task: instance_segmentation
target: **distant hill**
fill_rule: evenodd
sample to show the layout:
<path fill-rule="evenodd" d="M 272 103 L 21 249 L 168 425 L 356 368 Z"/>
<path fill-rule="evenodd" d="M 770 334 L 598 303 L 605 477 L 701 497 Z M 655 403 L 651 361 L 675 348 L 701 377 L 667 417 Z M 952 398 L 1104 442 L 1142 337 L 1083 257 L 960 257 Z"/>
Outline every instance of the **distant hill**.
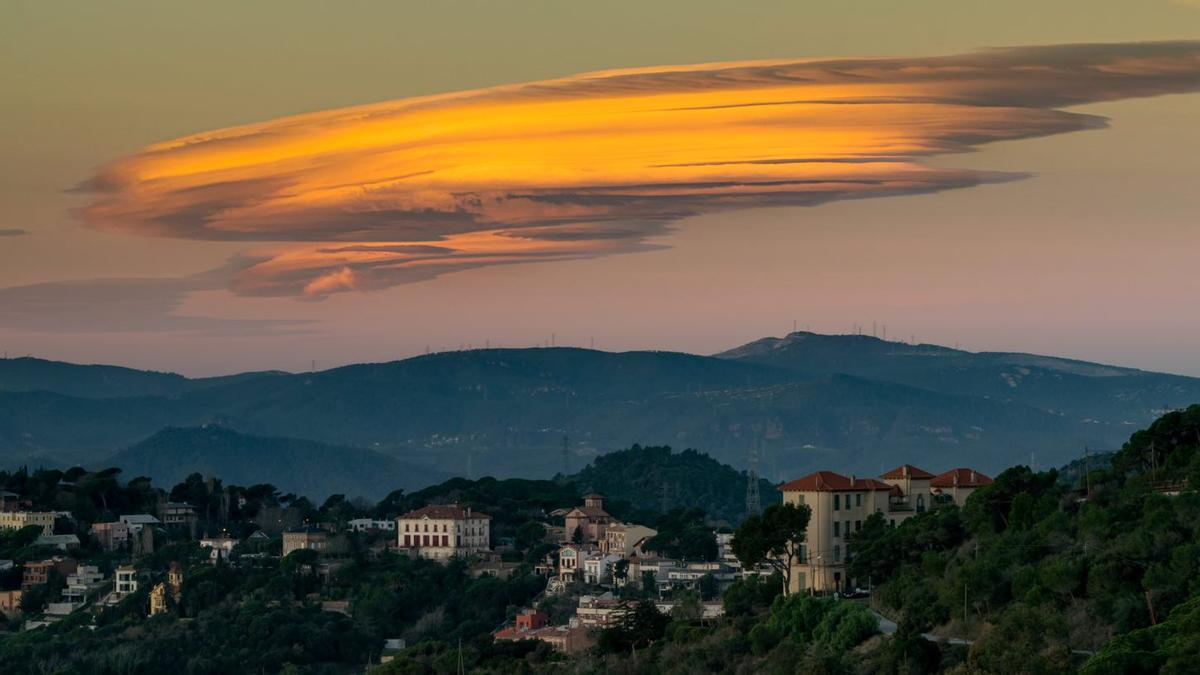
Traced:
<path fill-rule="evenodd" d="M 150 396 L 173 396 L 207 387 L 281 373 L 272 371 L 219 377 L 190 379 L 178 374 L 139 370 L 107 365 L 83 365 L 25 357 L 0 359 L 0 392 L 52 392 L 71 396 L 91 398 L 108 398 Z"/>
<path fill-rule="evenodd" d="M 839 373 L 942 392 L 1024 404 L 1091 423 L 1122 426 L 1124 435 L 1151 422 L 1165 411 L 1200 402 L 1200 379 L 1157 373 L 1062 358 L 1019 353 L 991 352 L 974 353 L 934 345 L 893 342 L 863 335 L 833 336 L 797 331 L 782 338 L 765 338 L 716 355 L 720 359 L 780 367 L 808 377 Z"/>
<path fill-rule="evenodd" d="M 269 483 L 286 492 L 292 492 L 319 501 L 334 493 L 378 499 L 397 488 L 413 489 L 443 480 L 446 474 L 408 464 L 374 451 L 358 448 L 332 446 L 307 440 L 250 436 L 215 426 L 192 428 L 168 428 L 102 461 L 99 465 L 120 467 L 126 477 L 149 476 L 157 483 L 168 486 L 180 482 L 191 473 L 216 476 L 228 483 L 242 485 Z"/>
<path fill-rule="evenodd" d="M 759 447 L 761 476 L 776 482 L 820 467 L 869 475 L 906 461 L 932 469 L 967 464 L 992 472 L 1035 455 L 1039 465 L 1061 465 L 1077 457 L 1086 444 L 1096 452 L 1118 448 L 1133 428 L 1147 424 L 1160 410 L 1200 401 L 1200 380 L 1036 355 L 967 352 L 933 345 L 908 345 L 866 337 L 798 334 L 760 340 L 713 357 L 666 352 L 611 353 L 571 348 L 495 349 L 440 353 L 386 363 L 357 365 L 305 374 L 251 373 L 224 378 L 190 380 L 177 375 L 21 360 L 22 375 L 0 387 L 0 465 L 33 455 L 91 464 L 164 428 L 211 424 L 253 436 L 304 439 L 331 445 L 367 448 L 415 466 L 433 466 L 449 474 L 542 477 L 577 471 L 598 454 L 635 444 L 698 448 L 720 462 L 743 468 L 750 447 Z"/>

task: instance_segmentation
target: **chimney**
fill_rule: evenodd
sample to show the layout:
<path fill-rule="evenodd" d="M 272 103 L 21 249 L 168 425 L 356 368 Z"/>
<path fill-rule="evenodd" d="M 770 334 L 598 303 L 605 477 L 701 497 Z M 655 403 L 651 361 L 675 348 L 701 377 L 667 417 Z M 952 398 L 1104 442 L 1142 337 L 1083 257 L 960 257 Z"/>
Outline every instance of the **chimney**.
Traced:
<path fill-rule="evenodd" d="M 970 478 L 970 482 L 973 484 L 977 482 L 975 470 L 971 470 Z"/>
<path fill-rule="evenodd" d="M 902 466 L 902 475 L 906 477 L 909 475 L 909 468 L 907 464 Z"/>

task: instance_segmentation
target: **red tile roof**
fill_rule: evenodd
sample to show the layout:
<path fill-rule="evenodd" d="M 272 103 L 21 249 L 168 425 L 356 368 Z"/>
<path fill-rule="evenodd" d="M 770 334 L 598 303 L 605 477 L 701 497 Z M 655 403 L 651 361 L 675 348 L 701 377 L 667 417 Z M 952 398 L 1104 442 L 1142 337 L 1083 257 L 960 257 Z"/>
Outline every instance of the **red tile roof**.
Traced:
<path fill-rule="evenodd" d="M 449 505 L 429 505 L 415 510 L 401 516 L 402 519 L 410 520 L 423 518 L 438 519 L 448 519 L 461 520 L 469 518 L 491 519 L 489 515 L 481 512 L 471 511 L 457 504 Z"/>
<path fill-rule="evenodd" d="M 778 490 L 786 492 L 817 492 L 891 490 L 892 486 L 872 477 L 864 479 L 847 477 L 830 471 L 818 471 L 780 486 Z"/>
<path fill-rule="evenodd" d="M 931 487 L 947 488 L 956 486 L 961 487 L 979 487 L 993 483 L 992 478 L 969 468 L 956 468 L 941 474 L 931 479 L 930 483 Z"/>
<path fill-rule="evenodd" d="M 928 479 L 932 479 L 934 474 L 909 464 L 903 464 L 881 475 L 882 479 L 901 479 L 905 478 Z"/>

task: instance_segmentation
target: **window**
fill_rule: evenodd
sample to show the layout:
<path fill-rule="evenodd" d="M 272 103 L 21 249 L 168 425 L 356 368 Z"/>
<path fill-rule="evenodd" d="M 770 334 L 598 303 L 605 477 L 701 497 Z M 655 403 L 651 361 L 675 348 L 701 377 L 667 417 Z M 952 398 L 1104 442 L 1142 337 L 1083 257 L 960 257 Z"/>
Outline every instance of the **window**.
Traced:
<path fill-rule="evenodd" d="M 925 500 L 923 494 L 919 494 L 917 498 L 917 503 L 916 510 L 919 512 L 925 512 Z"/>
<path fill-rule="evenodd" d="M 834 545 L 833 550 L 834 558 L 834 562 L 837 563 L 841 562 L 841 549 L 840 545 Z"/>
<path fill-rule="evenodd" d="M 862 494 L 860 493 L 856 493 L 855 496 L 855 502 L 856 507 L 861 507 L 862 503 Z"/>
<path fill-rule="evenodd" d="M 841 537 L 841 525 L 840 521 L 834 521 L 833 525 L 834 527 L 834 537 Z"/>
<path fill-rule="evenodd" d="M 889 526 L 894 528 L 895 526 L 895 519 L 889 519 Z"/>
<path fill-rule="evenodd" d="M 861 530 L 861 521 L 857 520 L 856 519 L 854 527 L 854 531 L 857 532 Z"/>
<path fill-rule="evenodd" d="M 840 510 L 840 494 L 834 494 L 833 499 L 833 510 L 836 511 Z"/>

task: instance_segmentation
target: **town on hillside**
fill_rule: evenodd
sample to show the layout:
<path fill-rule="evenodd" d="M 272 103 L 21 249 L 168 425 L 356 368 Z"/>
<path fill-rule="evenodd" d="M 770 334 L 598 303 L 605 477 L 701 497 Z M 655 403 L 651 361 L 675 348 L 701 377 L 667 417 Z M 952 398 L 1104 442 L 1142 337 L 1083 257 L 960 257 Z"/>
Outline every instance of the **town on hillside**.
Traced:
<path fill-rule="evenodd" d="M 822 470 L 776 485 L 768 501 L 752 472 L 742 473 L 747 508 L 735 522 L 709 516 L 694 497 L 662 508 L 592 471 L 610 495 L 565 480 L 453 479 L 412 493 L 396 490 L 377 503 L 333 494 L 320 505 L 267 484 L 240 486 L 196 474 L 165 490 L 144 476 L 122 481 L 119 468 L 0 472 L 0 659 L 15 672 L 38 671 L 51 658 L 76 672 L 164 672 L 186 662 L 188 672 L 414 673 L 795 672 L 874 673 L 1157 672 L 1187 655 L 1200 608 L 1194 596 L 1200 451 L 1200 406 L 1169 413 L 1113 454 L 1088 455 L 1058 471 L 1014 466 L 993 477 L 969 466 L 933 471 L 906 463 L 871 478 Z M 626 461 L 697 462 L 696 453 L 636 447 L 622 453 Z M 1154 667 L 1130 670 L 1140 660 Z"/>
<path fill-rule="evenodd" d="M 125 489 L 145 511 L 124 513 L 37 509 L 49 493 L 58 501 L 95 495 L 97 490 L 118 489 L 111 469 L 102 489 L 103 476 L 76 470 L 9 477 L 39 494 L 0 491 L 0 529 L 9 532 L 4 542 L 15 558 L 0 560 L 0 610 L 24 630 L 36 630 L 75 615 L 94 615 L 132 602 L 149 617 L 177 611 L 192 562 L 248 569 L 295 558 L 318 580 L 332 579 L 356 556 L 394 555 L 465 566 L 468 576 L 506 579 L 530 571 L 545 581 L 543 590 L 491 632 L 495 640 L 537 640 L 564 654 L 578 654 L 595 646 L 600 630 L 617 625 L 632 599 L 649 599 L 661 614 L 713 620 L 724 615 L 723 593 L 746 576 L 771 575 L 773 560 L 745 566 L 735 551 L 735 532 L 703 527 L 673 532 L 667 541 L 650 525 L 620 520 L 606 510 L 604 496 L 592 491 L 577 504 L 538 513 L 513 536 L 498 535 L 491 525 L 494 518 L 512 516 L 502 510 L 484 511 L 459 502 L 429 504 L 395 515 L 360 515 L 349 505 L 313 510 L 301 496 L 276 494 L 267 486 L 223 487 L 218 479 L 195 476 L 166 493 L 143 480 Z M 891 528 L 911 517 L 948 505 L 961 506 L 972 492 L 992 480 L 971 468 L 956 468 L 937 475 L 906 464 L 871 479 L 819 471 L 778 486 L 785 504 L 802 505 L 812 512 L 797 557 L 790 562 L 789 592 L 861 596 L 868 580 L 854 579 L 846 569 L 853 555 L 849 540 L 870 514 L 880 514 Z M 310 598 L 327 611 L 348 613 L 349 602 L 324 595 L 317 584 Z M 405 642 L 400 638 L 388 638 L 393 651 Z M 699 537 L 699 547 L 679 540 Z M 42 481 L 56 476 L 54 486 Z"/>

